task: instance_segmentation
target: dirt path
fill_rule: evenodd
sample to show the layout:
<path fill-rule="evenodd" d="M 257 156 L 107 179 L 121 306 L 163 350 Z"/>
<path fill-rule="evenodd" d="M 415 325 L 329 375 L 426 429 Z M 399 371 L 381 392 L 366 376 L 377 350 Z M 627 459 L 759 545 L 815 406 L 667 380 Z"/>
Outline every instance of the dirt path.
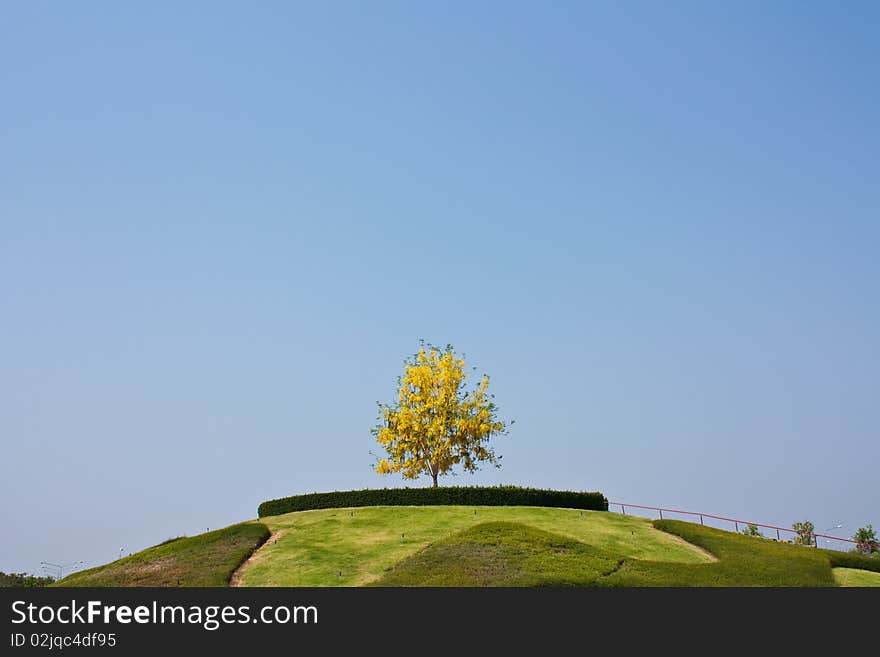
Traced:
<path fill-rule="evenodd" d="M 243 586 L 241 582 L 242 575 L 245 569 L 251 564 L 265 558 L 265 549 L 273 544 L 285 533 L 280 530 L 271 534 L 265 542 L 260 546 L 235 570 L 230 579 L 229 587 L 238 587 Z"/>

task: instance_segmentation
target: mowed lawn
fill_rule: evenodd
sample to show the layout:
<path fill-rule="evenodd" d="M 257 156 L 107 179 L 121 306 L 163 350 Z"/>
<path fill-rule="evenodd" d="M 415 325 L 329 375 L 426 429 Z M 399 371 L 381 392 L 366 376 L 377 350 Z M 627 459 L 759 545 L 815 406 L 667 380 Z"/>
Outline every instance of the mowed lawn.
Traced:
<path fill-rule="evenodd" d="M 485 523 L 516 523 L 583 544 L 575 550 L 579 555 L 592 548 L 614 563 L 624 558 L 683 564 L 706 564 L 715 560 L 710 555 L 672 534 L 656 530 L 648 519 L 606 512 L 536 507 L 448 506 L 368 507 L 306 511 L 259 519 L 272 530 L 272 536 L 239 573 L 241 586 L 360 586 L 376 582 L 400 562 L 441 539 Z M 541 541 L 553 540 L 539 534 Z"/>
<path fill-rule="evenodd" d="M 388 506 L 305 511 L 251 521 L 199 535 L 173 539 L 106 565 L 72 574 L 54 585 L 63 586 L 353 586 L 599 586 L 624 587 L 669 586 L 880 586 L 880 558 L 793 545 L 673 520 L 650 520 L 612 513 L 536 507 Z"/>
<path fill-rule="evenodd" d="M 880 561 L 738 534 L 678 521 L 658 520 L 653 525 L 703 547 L 720 558 L 714 563 L 688 563 L 629 558 L 558 534 L 515 523 L 483 523 L 443 539 L 399 563 L 374 584 L 380 586 L 591 586 L 614 587 L 681 586 L 704 587 L 718 586 L 731 587 L 775 586 L 780 587 L 833 587 L 843 578 L 854 586 L 866 586 L 880 574 L 848 568 L 831 569 L 836 565 L 858 561 L 870 568 L 880 568 Z"/>
<path fill-rule="evenodd" d="M 848 587 L 880 587 L 880 572 L 874 572 L 858 569 L 840 567 L 832 569 L 834 579 L 839 586 Z"/>
<path fill-rule="evenodd" d="M 445 538 L 403 560 L 373 584 L 386 587 L 415 586 L 516 586 L 521 587 L 544 586 L 593 586 L 617 570 L 625 560 L 588 544 L 557 534 L 519 523 L 501 522 L 490 522 L 479 524 Z"/>

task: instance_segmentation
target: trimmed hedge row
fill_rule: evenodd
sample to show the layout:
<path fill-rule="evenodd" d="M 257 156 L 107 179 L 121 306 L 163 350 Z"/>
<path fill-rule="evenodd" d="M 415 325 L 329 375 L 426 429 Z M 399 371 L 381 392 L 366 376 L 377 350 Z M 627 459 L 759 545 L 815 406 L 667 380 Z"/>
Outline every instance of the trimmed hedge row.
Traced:
<path fill-rule="evenodd" d="M 487 487 L 385 488 L 305 494 L 265 501 L 258 508 L 258 517 L 277 515 L 291 512 L 318 509 L 373 506 L 479 505 L 490 506 L 531 506 L 554 507 L 608 511 L 608 501 L 602 493 L 592 492 L 563 491 L 506 486 Z"/>
<path fill-rule="evenodd" d="M 840 567 L 853 568 L 867 570 L 876 572 L 880 572 L 880 556 L 869 556 L 851 552 L 847 552 L 825 551 L 829 554 L 831 567 Z"/>

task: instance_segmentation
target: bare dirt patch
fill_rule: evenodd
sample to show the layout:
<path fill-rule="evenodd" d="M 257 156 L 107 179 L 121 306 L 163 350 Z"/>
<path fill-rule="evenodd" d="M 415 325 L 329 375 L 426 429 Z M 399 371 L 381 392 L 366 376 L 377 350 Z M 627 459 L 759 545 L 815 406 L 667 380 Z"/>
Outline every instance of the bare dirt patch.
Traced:
<path fill-rule="evenodd" d="M 260 561 L 266 558 L 268 549 L 274 545 L 284 534 L 284 530 L 280 530 L 271 534 L 268 539 L 247 558 L 232 574 L 229 585 L 232 587 L 238 587 L 243 586 L 242 581 L 242 576 L 245 569 L 251 565 Z"/>

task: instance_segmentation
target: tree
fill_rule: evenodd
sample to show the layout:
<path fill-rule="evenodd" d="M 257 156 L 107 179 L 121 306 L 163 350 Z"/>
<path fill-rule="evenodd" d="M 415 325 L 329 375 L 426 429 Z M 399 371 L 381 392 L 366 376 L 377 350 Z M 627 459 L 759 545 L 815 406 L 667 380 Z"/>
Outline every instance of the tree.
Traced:
<path fill-rule="evenodd" d="M 748 536 L 763 537 L 762 533 L 757 526 L 753 524 L 749 524 L 747 527 L 742 530 L 743 534 Z"/>
<path fill-rule="evenodd" d="M 814 526 L 812 522 L 805 520 L 806 521 L 793 523 L 792 528 L 797 534 L 797 538 L 793 539 L 795 544 L 811 546 L 813 543 L 813 538 Z"/>
<path fill-rule="evenodd" d="M 878 541 L 876 533 L 871 524 L 869 524 L 865 527 L 859 528 L 852 537 L 857 543 L 856 549 L 860 554 L 869 555 L 873 553 L 880 553 L 880 544 Z"/>
<path fill-rule="evenodd" d="M 34 588 L 47 586 L 56 580 L 52 577 L 48 576 L 44 577 L 22 573 L 10 573 L 0 572 L 0 588 Z"/>
<path fill-rule="evenodd" d="M 493 435 L 507 433 L 507 425 L 497 418 L 497 407 L 488 391 L 489 376 L 483 375 L 472 392 L 466 390 L 465 360 L 456 355 L 451 344 L 442 350 L 422 341 L 420 350 L 405 362 L 404 373 L 398 380 L 398 402 L 393 405 L 379 404 L 379 423 L 372 432 L 387 454 L 387 458 L 378 459 L 375 469 L 379 474 L 402 473 L 405 478 L 414 479 L 423 474 L 431 475 L 434 487 L 438 486 L 438 477 L 447 473 L 459 463 L 465 471 L 474 472 L 482 461 L 500 467 L 499 459 L 488 444 Z"/>

